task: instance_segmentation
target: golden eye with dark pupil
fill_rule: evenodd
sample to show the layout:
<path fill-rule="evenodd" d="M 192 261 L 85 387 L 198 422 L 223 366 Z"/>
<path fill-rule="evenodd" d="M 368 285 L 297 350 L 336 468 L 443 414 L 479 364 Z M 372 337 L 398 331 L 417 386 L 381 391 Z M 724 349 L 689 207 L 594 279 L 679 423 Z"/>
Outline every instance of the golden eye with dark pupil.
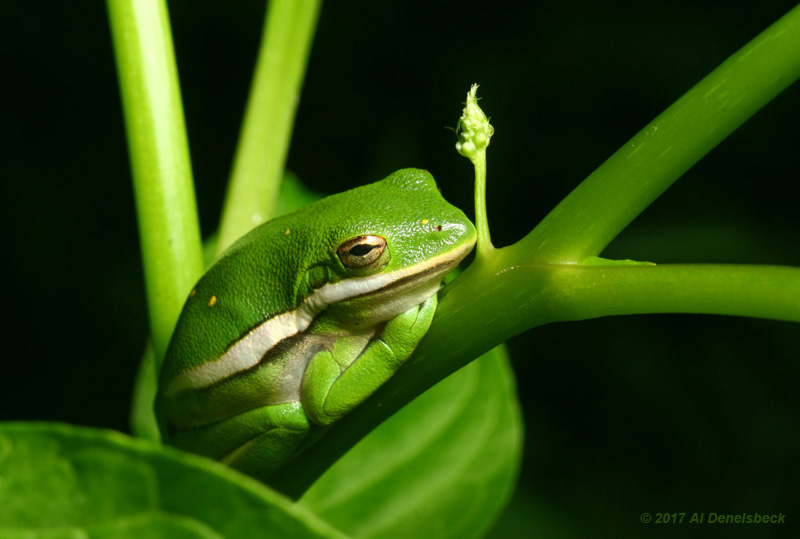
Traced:
<path fill-rule="evenodd" d="M 348 240 L 339 246 L 337 253 L 344 266 L 352 269 L 363 268 L 371 264 L 380 258 L 386 247 L 386 240 L 380 236 L 366 235 L 352 238 Z"/>

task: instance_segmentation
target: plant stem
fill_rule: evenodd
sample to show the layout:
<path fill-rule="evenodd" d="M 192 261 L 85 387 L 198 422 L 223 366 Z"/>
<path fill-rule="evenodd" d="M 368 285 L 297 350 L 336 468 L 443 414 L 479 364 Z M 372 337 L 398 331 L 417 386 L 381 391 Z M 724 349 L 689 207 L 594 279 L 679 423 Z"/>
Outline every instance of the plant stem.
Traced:
<path fill-rule="evenodd" d="M 595 171 L 555 208 L 546 217 L 522 242 L 528 253 L 526 259 L 532 262 L 578 263 L 588 257 L 599 255 L 606 245 L 652 202 L 687 170 L 779 93 L 800 77 L 800 5 L 768 28 L 712 72 L 630 140 Z"/>
<path fill-rule="evenodd" d="M 800 268 L 774 266 L 707 264 L 667 264 L 650 266 L 562 266 L 553 271 L 549 284 L 554 300 L 552 315 L 554 321 L 584 319 L 624 314 L 657 313 L 689 313 L 733 315 L 800 322 Z"/>
<path fill-rule="evenodd" d="M 268 7 L 262 40 L 224 207 L 217 247 L 217 255 L 239 237 L 272 216 L 276 197 L 282 176 L 304 74 L 318 16 L 321 0 L 271 0 Z"/>
<path fill-rule="evenodd" d="M 525 330 L 545 323 L 577 320 L 614 315 L 676 312 L 750 316 L 779 320 L 800 322 L 800 268 L 773 266 L 712 264 L 618 265 L 531 264 L 518 262 L 521 249 L 506 248 L 495 251 L 494 267 L 469 268 L 445 290 L 434 323 L 412 359 L 413 363 L 425 363 L 424 355 L 432 365 L 450 361 L 441 356 L 457 355 L 465 359 L 447 366 L 454 371 L 462 366 L 461 361 L 469 359 Z M 447 335 L 460 335 L 456 341 Z M 418 370 L 412 376 L 422 376 Z M 445 345 L 438 349 L 441 340 Z"/>
<path fill-rule="evenodd" d="M 494 248 L 491 241 L 487 218 L 485 193 L 486 187 L 486 151 L 494 132 L 487 116 L 478 104 L 477 92 L 479 85 L 474 83 L 468 92 L 463 110 L 457 124 L 456 133 L 459 138 L 455 148 L 462 156 L 466 157 L 472 162 L 475 172 L 475 182 L 474 186 L 476 227 L 477 233 L 477 262 L 482 263 L 490 254 Z"/>
<path fill-rule="evenodd" d="M 112 32 L 125 120 L 136 202 L 152 338 L 159 362 L 163 357 L 187 293 L 202 271 L 201 245 L 182 104 L 166 3 L 162 0 L 108 0 L 107 4 Z"/>
<path fill-rule="evenodd" d="M 487 170 L 486 150 L 485 148 L 474 157 L 473 163 L 475 170 L 475 215 L 477 235 L 477 247 L 476 245 L 478 259 L 482 260 L 489 255 L 494 249 L 491 239 L 486 206 L 486 192 Z"/>

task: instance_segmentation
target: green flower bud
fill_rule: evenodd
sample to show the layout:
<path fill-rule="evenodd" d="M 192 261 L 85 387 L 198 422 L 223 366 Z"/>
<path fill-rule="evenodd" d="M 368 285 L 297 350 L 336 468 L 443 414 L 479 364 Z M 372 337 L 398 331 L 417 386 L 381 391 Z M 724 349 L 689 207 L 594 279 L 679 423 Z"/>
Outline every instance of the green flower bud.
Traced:
<path fill-rule="evenodd" d="M 478 100 L 476 96 L 478 85 L 474 83 L 468 93 L 464 108 L 456 129 L 459 140 L 456 144 L 456 150 L 462 155 L 472 160 L 476 157 L 477 153 L 484 151 L 489 144 L 494 131 L 488 119 L 477 103 Z"/>

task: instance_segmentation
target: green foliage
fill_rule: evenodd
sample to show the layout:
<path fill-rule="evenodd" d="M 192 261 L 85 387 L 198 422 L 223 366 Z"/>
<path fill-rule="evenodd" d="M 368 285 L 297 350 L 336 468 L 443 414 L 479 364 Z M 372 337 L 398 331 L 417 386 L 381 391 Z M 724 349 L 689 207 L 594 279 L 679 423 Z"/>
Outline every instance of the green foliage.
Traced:
<path fill-rule="evenodd" d="M 47 423 L 0 423 L 0 537 L 198 537 L 341 537 L 339 533 L 307 511 L 255 481 L 216 463 L 114 432 Z"/>

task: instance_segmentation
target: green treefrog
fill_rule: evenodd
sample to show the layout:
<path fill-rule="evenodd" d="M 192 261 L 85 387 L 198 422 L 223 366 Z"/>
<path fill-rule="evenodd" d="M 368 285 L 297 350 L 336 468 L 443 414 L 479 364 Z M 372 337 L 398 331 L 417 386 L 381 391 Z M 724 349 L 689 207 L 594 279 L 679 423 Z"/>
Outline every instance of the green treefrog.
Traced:
<path fill-rule="evenodd" d="M 380 181 L 322 199 L 295 212 L 260 225 L 235 243 L 212 265 L 190 293 L 178 321 L 163 364 L 155 407 L 164 442 L 218 460 L 262 480 L 291 458 L 313 427 L 330 425 L 359 405 L 399 369 L 429 328 L 437 303 L 437 292 L 445 275 L 470 252 L 476 241 L 476 231 L 465 215 L 442 198 L 431 175 L 423 170 L 405 168 Z"/>

